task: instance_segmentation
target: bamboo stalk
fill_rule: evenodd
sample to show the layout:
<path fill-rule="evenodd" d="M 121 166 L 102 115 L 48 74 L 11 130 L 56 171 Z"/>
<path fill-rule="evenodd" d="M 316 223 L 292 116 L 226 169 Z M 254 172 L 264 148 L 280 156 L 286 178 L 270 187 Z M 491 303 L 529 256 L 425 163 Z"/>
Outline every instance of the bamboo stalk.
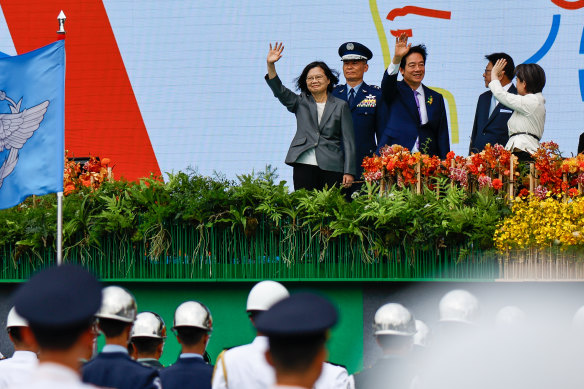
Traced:
<path fill-rule="evenodd" d="M 567 189 L 563 191 L 563 202 L 566 203 L 567 203 Z M 567 173 L 563 173 L 563 183 L 567 184 L 565 186 L 567 187 L 568 178 L 567 177 Z"/>
<path fill-rule="evenodd" d="M 385 192 L 386 186 L 386 180 L 384 175 L 381 179 L 380 185 L 380 189 L 379 193 L 380 197 L 383 197 Z"/>
<path fill-rule="evenodd" d="M 416 186 L 416 193 L 419 194 L 421 193 L 421 164 L 419 160 L 416 165 L 416 175 L 417 179 Z"/>
<path fill-rule="evenodd" d="M 455 161 L 453 158 L 451 161 L 451 169 L 454 169 L 455 165 Z M 452 187 L 454 187 L 454 182 L 452 179 L 450 185 Z"/>
<path fill-rule="evenodd" d="M 509 201 L 512 201 L 514 197 L 514 168 L 513 157 L 511 157 L 510 160 L 510 166 L 509 185 Z"/>
<path fill-rule="evenodd" d="M 535 186 L 535 167 L 534 163 L 530 163 L 529 168 L 530 166 L 529 175 L 529 186 L 530 184 L 529 190 L 532 194 L 534 192 Z"/>

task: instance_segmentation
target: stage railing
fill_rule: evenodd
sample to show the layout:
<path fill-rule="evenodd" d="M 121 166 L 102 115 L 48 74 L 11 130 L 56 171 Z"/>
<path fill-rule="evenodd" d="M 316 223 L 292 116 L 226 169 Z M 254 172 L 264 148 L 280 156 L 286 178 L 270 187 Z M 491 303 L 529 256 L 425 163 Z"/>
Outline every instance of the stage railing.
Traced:
<path fill-rule="evenodd" d="M 223 228 L 215 226 L 208 228 L 182 224 L 167 225 L 163 252 L 156 256 L 150 242 L 133 242 L 113 236 L 102 237 L 99 245 L 85 246 L 81 244 L 68 248 L 64 255 L 64 263 L 78 263 L 94 271 L 104 281 L 252 281 L 264 279 L 322 281 L 442 280 L 464 280 L 490 281 L 499 278 L 499 254 L 461 247 L 453 247 L 421 249 L 403 245 L 385 249 L 383 253 L 367 248 L 359 241 L 346 236 L 331 238 L 305 230 L 272 230 L 268 224 L 260 223 L 254 235 L 248 238 L 242 229 Z M 56 263 L 55 254 L 52 247 L 36 253 L 4 247 L 1 253 L 0 282 L 16 282 L 26 279 L 36 270 Z"/>

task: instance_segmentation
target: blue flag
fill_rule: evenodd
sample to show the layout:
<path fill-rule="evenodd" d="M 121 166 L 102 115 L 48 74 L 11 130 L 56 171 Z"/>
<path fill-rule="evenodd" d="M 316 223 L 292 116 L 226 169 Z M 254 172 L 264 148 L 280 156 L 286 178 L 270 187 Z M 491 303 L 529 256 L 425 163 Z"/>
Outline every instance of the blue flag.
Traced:
<path fill-rule="evenodd" d="M 61 40 L 31 52 L 22 55 L 0 58 L 0 209 L 12 207 L 20 203 L 27 197 L 34 194 L 39 195 L 63 191 L 64 157 L 64 98 L 65 76 L 65 54 L 64 41 Z"/>

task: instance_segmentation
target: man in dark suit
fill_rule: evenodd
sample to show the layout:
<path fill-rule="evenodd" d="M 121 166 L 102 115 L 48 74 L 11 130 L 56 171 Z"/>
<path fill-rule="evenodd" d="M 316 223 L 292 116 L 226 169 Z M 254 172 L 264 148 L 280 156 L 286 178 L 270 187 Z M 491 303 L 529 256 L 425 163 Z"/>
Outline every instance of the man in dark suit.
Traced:
<path fill-rule="evenodd" d="M 356 180 L 360 179 L 363 171 L 362 164 L 364 157 L 371 156 L 377 149 L 377 138 L 383 128 L 380 124 L 382 119 L 378 112 L 377 108 L 381 98 L 381 89 L 375 85 L 369 85 L 364 82 L 364 74 L 368 69 L 367 61 L 371 59 L 373 54 L 367 47 L 357 42 L 346 42 L 340 46 L 338 52 L 343 62 L 343 73 L 347 84 L 335 86 L 332 93 L 335 97 L 347 101 L 352 114 L 355 144 L 356 165 L 357 173 Z M 354 184 L 351 188 L 351 192 L 357 190 L 359 186 Z"/>
<path fill-rule="evenodd" d="M 413 46 L 407 43 L 407 34 L 402 34 L 396 41 L 394 56 L 390 65 L 384 75 L 381 87 L 384 102 L 380 108 L 387 112 L 387 123 L 378 142 L 378 150 L 386 145 L 398 144 L 414 152 L 419 151 L 444 158 L 450 150 L 447 118 L 444 100 L 442 95 L 428 88 L 422 84 L 425 73 L 426 50 L 424 45 Z M 398 69 L 403 78 L 402 82 L 397 80 Z"/>
<path fill-rule="evenodd" d="M 105 335 L 106 343 L 101 352 L 93 359 L 83 366 L 83 381 L 98 386 L 120 389 L 161 389 L 160 379 L 156 370 L 145 366 L 131 359 L 127 349 L 130 337 L 130 332 L 137 313 L 136 301 L 129 291 L 117 286 L 107 286 L 102 293 L 102 305 L 100 311 L 95 315 L 99 320 L 99 329 Z"/>
<path fill-rule="evenodd" d="M 173 329 L 182 348 L 179 358 L 173 365 L 160 371 L 163 389 L 211 389 L 213 366 L 204 361 L 203 357 L 212 329 L 212 316 L 207 307 L 198 301 L 188 301 L 181 304 L 175 312 Z"/>
<path fill-rule="evenodd" d="M 513 112 L 512 109 L 502 105 L 493 97 L 492 92 L 489 90 L 480 95 L 477 105 L 469 149 L 469 154 L 481 152 L 488 143 L 492 145 L 499 144 L 505 146 L 509 139 L 508 128 L 507 123 Z M 511 82 L 514 77 L 515 69 L 513 60 L 507 53 L 494 53 L 484 57 L 489 60 L 483 76 L 487 89 L 491 79 L 491 71 L 495 63 L 500 59 L 504 59 L 508 62 L 503 71 L 503 77 L 500 81 L 504 89 L 510 93 L 518 93 L 515 87 Z"/>

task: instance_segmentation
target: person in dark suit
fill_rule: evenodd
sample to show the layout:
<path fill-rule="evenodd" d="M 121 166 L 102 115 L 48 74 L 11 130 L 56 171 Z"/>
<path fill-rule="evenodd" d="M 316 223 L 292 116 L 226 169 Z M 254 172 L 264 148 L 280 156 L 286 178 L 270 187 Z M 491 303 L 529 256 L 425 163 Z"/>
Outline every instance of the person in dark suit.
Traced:
<path fill-rule="evenodd" d="M 160 379 L 157 371 L 149 367 L 144 366 L 130 358 L 127 347 L 129 342 L 131 328 L 136 317 L 137 309 L 135 300 L 129 291 L 117 286 L 107 286 L 102 293 L 102 306 L 96 316 L 99 320 L 98 325 L 101 332 L 105 335 L 106 344 L 97 356 L 83 366 L 82 373 L 83 381 L 98 386 L 120 389 L 161 389 Z"/>
<path fill-rule="evenodd" d="M 426 52 L 425 45 L 413 46 L 407 43 L 407 37 L 405 33 L 396 39 L 396 45 L 392 62 L 384 74 L 381 88 L 384 103 L 381 108 L 387 112 L 387 123 L 378 142 L 378 152 L 383 146 L 397 144 L 407 148 L 413 152 L 420 151 L 425 154 L 438 156 L 443 159 L 450 150 L 448 126 L 444 99 L 442 95 L 428 88 L 422 84 L 425 74 Z M 398 68 L 404 80 L 398 82 L 397 78 Z"/>
<path fill-rule="evenodd" d="M 163 389 L 211 389 L 211 384 L 213 372 L 213 366 L 205 362 L 203 357 L 212 329 L 212 317 L 207 307 L 198 301 L 188 301 L 181 304 L 175 312 L 174 325 L 173 329 L 182 348 L 179 358 L 174 364 L 160 371 Z"/>
<path fill-rule="evenodd" d="M 375 85 L 370 85 L 364 82 L 364 74 L 368 69 L 368 62 L 373 56 L 372 52 L 365 46 L 357 42 L 346 42 L 340 46 L 338 52 L 343 62 L 343 73 L 347 84 L 336 86 L 333 90 L 332 95 L 348 102 L 352 114 L 355 143 L 356 165 L 357 173 L 356 178 L 360 179 L 363 171 L 362 164 L 364 157 L 373 155 L 377 148 L 377 138 L 383 128 L 381 124 L 382 120 L 376 109 L 381 102 L 381 89 Z M 357 190 L 360 185 L 355 184 L 351 187 L 351 191 Z"/>
<path fill-rule="evenodd" d="M 470 142 L 469 150 L 469 154 L 481 152 L 488 143 L 492 145 L 499 144 L 505 146 L 509 139 L 509 132 L 507 123 L 513 112 L 512 109 L 501 104 L 494 98 L 492 92 L 489 90 L 479 96 Z M 487 88 L 491 80 L 491 72 L 494 65 L 498 59 L 505 58 L 507 62 L 502 76 L 501 83 L 506 92 L 517 94 L 517 90 L 512 83 L 515 71 L 514 63 L 511 57 L 505 53 L 493 53 L 484 57 L 488 60 L 487 65 L 483 74 L 484 81 Z"/>
<path fill-rule="evenodd" d="M 355 148 L 352 118 L 350 110 L 346 102 L 335 97 L 331 93 L 339 79 L 324 62 L 316 61 L 307 65 L 297 80 L 297 87 L 301 92 L 298 96 L 283 85 L 276 72 L 275 63 L 281 58 L 284 47 L 282 43 L 276 43 L 273 49 L 271 43 L 267 59 L 268 73 L 265 78 L 274 95 L 288 110 L 296 115 L 297 129 L 285 160 L 286 164 L 293 166 L 293 177 L 295 190 L 304 188 L 309 190 L 340 185 L 350 187 L 356 175 Z"/>

